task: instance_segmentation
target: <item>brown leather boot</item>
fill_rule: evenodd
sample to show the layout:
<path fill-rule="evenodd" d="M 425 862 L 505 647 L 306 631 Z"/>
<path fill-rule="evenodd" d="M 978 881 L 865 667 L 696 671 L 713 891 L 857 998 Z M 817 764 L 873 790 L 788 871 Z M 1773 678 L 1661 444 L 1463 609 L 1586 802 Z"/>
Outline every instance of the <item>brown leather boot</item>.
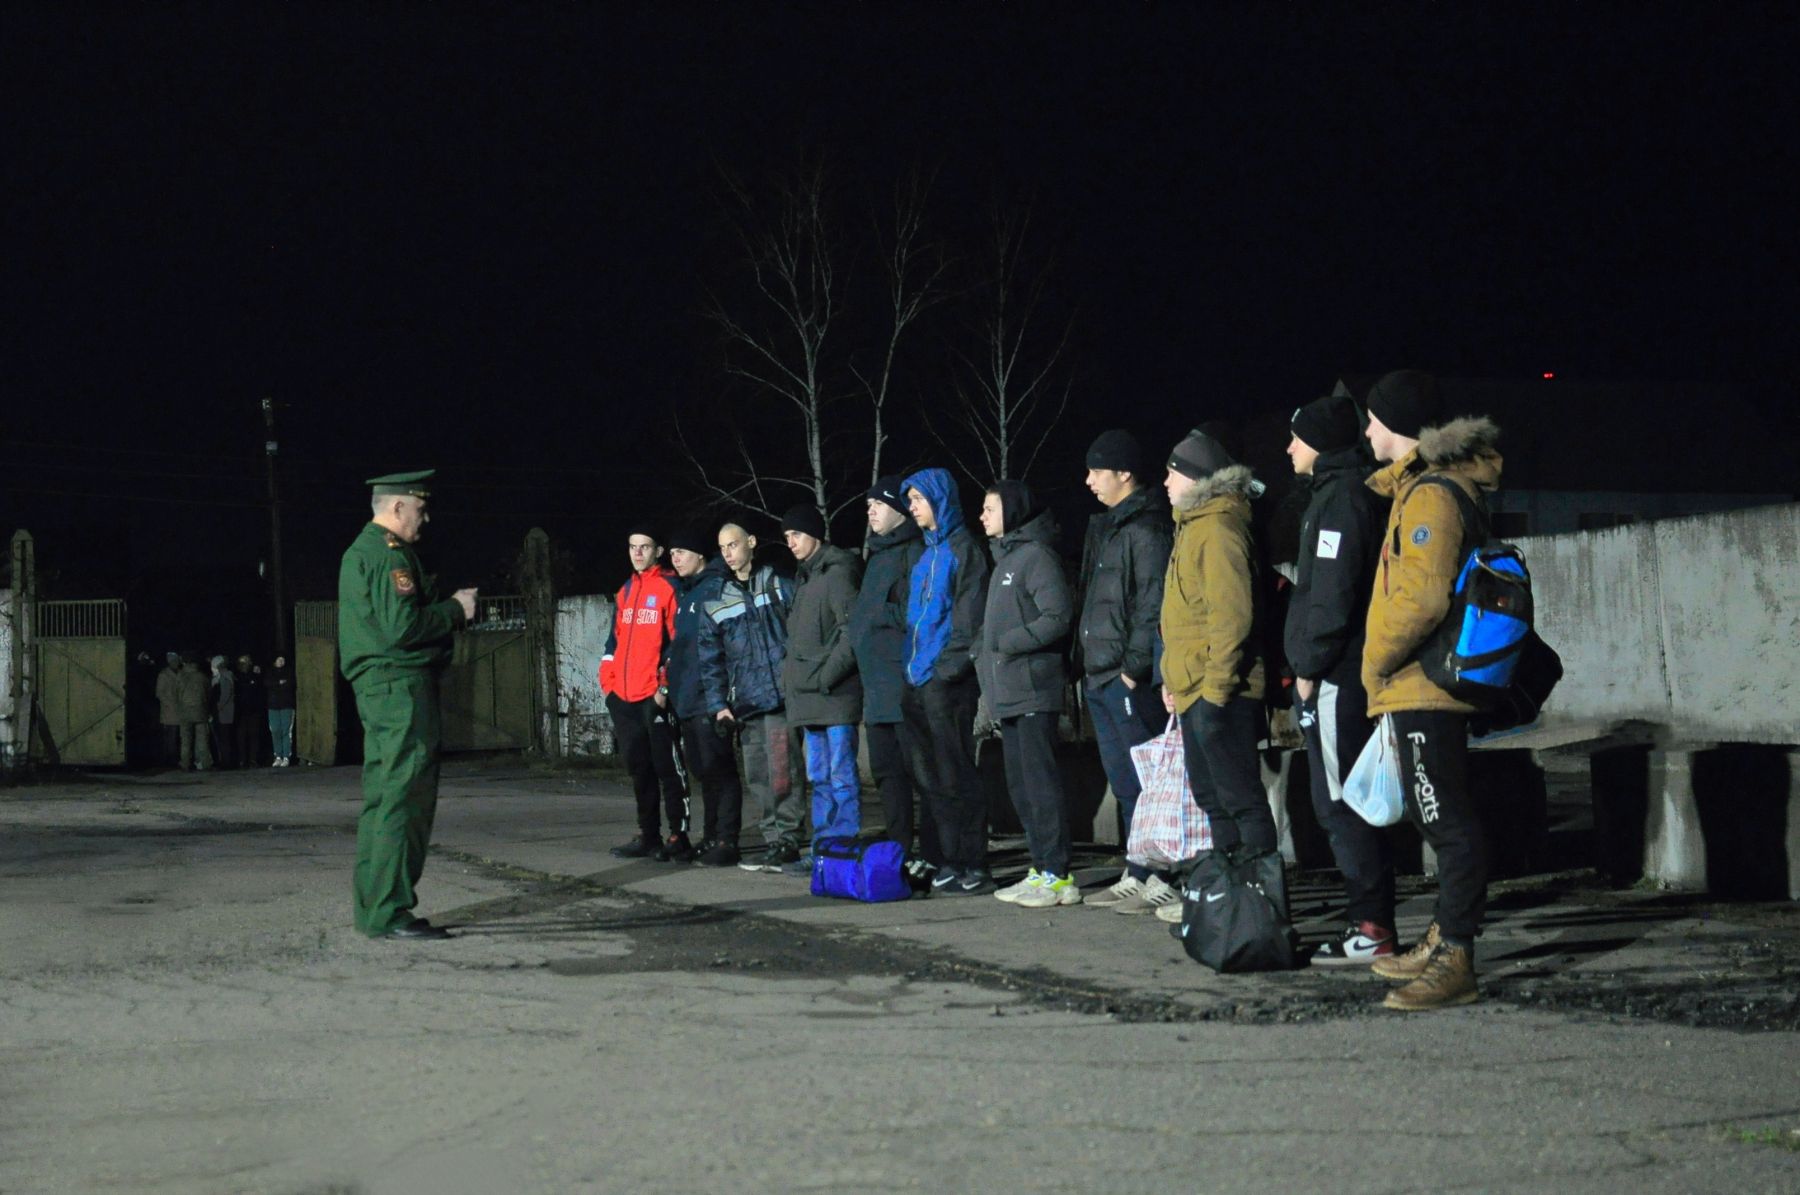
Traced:
<path fill-rule="evenodd" d="M 1372 973 L 1385 979 L 1400 981 L 1416 980 L 1424 972 L 1431 955 L 1441 942 L 1438 924 L 1434 921 L 1429 927 L 1425 935 L 1409 950 L 1404 953 L 1378 959 L 1371 966 Z"/>
<path fill-rule="evenodd" d="M 1470 950 L 1440 943 L 1432 953 L 1421 975 L 1415 980 L 1389 992 L 1384 1001 L 1385 1008 L 1402 1011 L 1423 1011 L 1474 1003 L 1479 997 Z"/>

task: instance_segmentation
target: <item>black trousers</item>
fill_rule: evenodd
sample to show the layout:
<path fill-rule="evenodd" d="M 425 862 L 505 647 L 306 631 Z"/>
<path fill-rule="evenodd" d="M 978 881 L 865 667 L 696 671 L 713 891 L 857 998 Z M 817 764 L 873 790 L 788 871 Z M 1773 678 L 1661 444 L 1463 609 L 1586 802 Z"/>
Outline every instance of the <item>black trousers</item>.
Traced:
<path fill-rule="evenodd" d="M 165 724 L 161 726 L 163 739 L 164 761 L 172 766 L 178 766 L 180 758 L 180 735 L 181 727 L 177 724 Z"/>
<path fill-rule="evenodd" d="M 1006 780 L 1013 803 L 1023 825 L 1033 867 L 1058 877 L 1069 876 L 1070 840 L 1065 792 L 1055 753 L 1058 717 L 1055 713 L 1039 712 L 1002 719 L 1000 724 Z"/>
<path fill-rule="evenodd" d="M 1408 815 L 1437 855 L 1439 888 L 1436 917 L 1441 937 L 1453 943 L 1471 948 L 1480 928 L 1485 905 L 1487 878 L 1486 847 L 1467 784 L 1467 718 L 1461 713 L 1437 711 L 1402 711 L 1392 713 Z"/>
<path fill-rule="evenodd" d="M 1375 727 L 1368 717 L 1366 692 L 1359 683 L 1341 686 L 1321 681 L 1313 701 L 1298 708 L 1307 748 L 1310 791 L 1314 812 L 1327 837 L 1335 861 L 1345 880 L 1347 920 L 1353 923 L 1370 921 L 1392 931 L 1395 917 L 1395 877 L 1392 845 L 1386 829 L 1369 825 L 1342 800 L 1343 785 Z"/>
<path fill-rule="evenodd" d="M 702 838 L 715 842 L 724 841 L 735 846 L 741 827 L 733 823 L 728 839 L 720 835 L 720 816 L 723 809 L 736 810 L 741 820 L 742 789 L 730 732 L 712 715 L 702 714 L 681 720 L 679 726 L 682 755 L 689 778 L 698 780 L 702 798 L 703 820 Z"/>
<path fill-rule="evenodd" d="M 658 802 L 660 781 L 662 804 L 671 834 L 685 834 L 689 826 L 688 797 L 675 761 L 670 713 L 650 698 L 629 703 L 609 693 L 606 703 L 612 718 L 615 737 L 633 783 L 640 832 L 653 842 L 661 838 Z"/>
<path fill-rule="evenodd" d="M 1278 846 L 1277 830 L 1261 778 L 1257 747 L 1262 712 L 1260 700 L 1237 696 L 1220 708 L 1202 698 L 1195 701 L 1180 717 L 1187 773 L 1196 803 L 1207 813 L 1215 848 L 1223 850 L 1242 846 L 1256 850 L 1275 850 Z"/>
<path fill-rule="evenodd" d="M 240 710 L 233 725 L 236 743 L 236 756 L 241 767 L 251 767 L 260 765 L 262 733 L 267 714 L 261 712 L 251 713 Z"/>
<path fill-rule="evenodd" d="M 974 754 L 973 727 L 979 693 L 973 674 L 952 683 L 937 677 L 920 686 L 906 688 L 902 705 L 907 737 L 907 753 L 913 778 L 935 827 L 943 857 L 940 862 L 959 871 L 985 867 L 987 802 Z"/>
<path fill-rule="evenodd" d="M 903 723 L 864 724 L 865 740 L 868 746 L 870 769 L 878 790 L 884 814 L 886 837 L 903 844 L 910 856 L 917 854 L 935 865 L 941 865 L 943 856 L 934 821 L 927 807 L 915 818 L 916 793 L 907 751 L 908 733 Z M 918 836 L 917 850 L 914 844 L 915 828 Z"/>

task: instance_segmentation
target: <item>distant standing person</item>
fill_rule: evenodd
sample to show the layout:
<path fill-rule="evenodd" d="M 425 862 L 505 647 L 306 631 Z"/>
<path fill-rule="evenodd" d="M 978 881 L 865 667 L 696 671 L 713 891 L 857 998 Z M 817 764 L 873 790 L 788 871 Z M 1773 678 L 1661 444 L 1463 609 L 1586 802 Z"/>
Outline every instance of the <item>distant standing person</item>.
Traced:
<path fill-rule="evenodd" d="M 415 547 L 429 518 L 427 507 L 433 470 L 371 478 L 373 516 L 343 555 L 338 586 L 340 668 L 353 689 L 364 730 L 363 801 L 353 882 L 355 928 L 370 937 L 394 939 L 443 939 L 449 933 L 412 914 L 428 848 L 437 797 L 441 735 L 438 677 L 450 659 L 452 634 L 474 617 L 477 591 L 469 587 L 439 601 L 434 580 L 423 571 Z"/>
<path fill-rule="evenodd" d="M 211 702 L 216 756 L 220 767 L 229 768 L 236 766 L 235 735 L 237 682 L 224 656 L 216 655 L 211 658 Z"/>
<path fill-rule="evenodd" d="M 699 639 L 704 607 L 720 595 L 727 570 L 722 560 L 713 555 L 716 546 L 709 532 L 686 527 L 670 535 L 669 551 L 678 603 L 666 670 L 670 709 L 678 727 L 682 756 L 691 786 L 697 780 L 702 798 L 702 840 L 694 845 L 694 863 L 706 867 L 736 866 L 741 860 L 740 847 L 742 790 L 729 727 L 718 721 L 707 707 L 700 666 Z"/>
<path fill-rule="evenodd" d="M 179 663 L 174 691 L 179 727 L 178 765 L 183 770 L 207 771 L 213 767 L 208 707 L 208 678 L 196 659 L 183 658 Z"/>
<path fill-rule="evenodd" d="M 168 652 L 165 666 L 156 676 L 155 693 L 159 709 L 159 721 L 161 726 L 164 763 L 177 764 L 181 757 L 181 720 L 178 708 L 177 694 L 182 660 L 177 652 Z"/>
<path fill-rule="evenodd" d="M 291 765 L 294 757 L 295 683 L 293 672 L 285 656 L 276 656 L 273 662 L 266 683 L 267 715 L 272 745 L 272 767 L 286 767 Z"/>
<path fill-rule="evenodd" d="M 264 685 L 260 667 L 256 666 L 249 655 L 242 655 L 237 659 L 234 678 L 236 689 L 235 734 L 237 758 L 241 767 L 249 768 L 260 765 L 262 731 L 266 709 Z"/>
<path fill-rule="evenodd" d="M 665 550 L 657 533 L 643 525 L 630 530 L 627 545 L 632 574 L 616 595 L 614 624 L 597 672 L 618 745 L 632 780 L 638 825 L 638 836 L 610 851 L 616 858 L 687 862 L 694 856 L 688 833 L 689 799 L 675 760 L 673 719 L 670 711 L 666 665 L 675 630 L 676 605 L 675 574 L 662 560 Z M 661 826 L 665 812 L 670 836 L 662 838 Z"/>

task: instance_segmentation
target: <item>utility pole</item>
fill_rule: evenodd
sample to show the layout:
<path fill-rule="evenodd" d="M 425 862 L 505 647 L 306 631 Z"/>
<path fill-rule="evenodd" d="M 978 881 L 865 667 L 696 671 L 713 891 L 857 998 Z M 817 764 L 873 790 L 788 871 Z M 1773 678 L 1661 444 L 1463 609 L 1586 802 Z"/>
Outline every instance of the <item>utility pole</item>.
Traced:
<path fill-rule="evenodd" d="M 289 640 L 284 581 L 280 499 L 277 469 L 278 443 L 275 430 L 275 403 L 271 397 L 263 397 L 261 404 L 265 425 L 265 453 L 270 519 L 270 591 L 274 624 L 275 654 L 289 656 Z"/>

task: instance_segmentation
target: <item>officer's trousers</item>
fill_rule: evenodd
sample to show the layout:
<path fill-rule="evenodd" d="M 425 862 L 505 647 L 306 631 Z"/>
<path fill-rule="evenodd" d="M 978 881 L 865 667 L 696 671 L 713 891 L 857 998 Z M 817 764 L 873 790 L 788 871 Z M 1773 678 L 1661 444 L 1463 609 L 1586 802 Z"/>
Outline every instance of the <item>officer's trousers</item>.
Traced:
<path fill-rule="evenodd" d="M 379 681 L 363 681 L 354 686 L 358 712 L 364 728 L 363 807 L 359 820 L 357 853 L 353 881 L 355 928 L 373 937 L 412 920 L 416 887 L 424 866 L 437 799 L 441 729 L 437 681 L 432 673 L 421 671 L 387 675 Z"/>

